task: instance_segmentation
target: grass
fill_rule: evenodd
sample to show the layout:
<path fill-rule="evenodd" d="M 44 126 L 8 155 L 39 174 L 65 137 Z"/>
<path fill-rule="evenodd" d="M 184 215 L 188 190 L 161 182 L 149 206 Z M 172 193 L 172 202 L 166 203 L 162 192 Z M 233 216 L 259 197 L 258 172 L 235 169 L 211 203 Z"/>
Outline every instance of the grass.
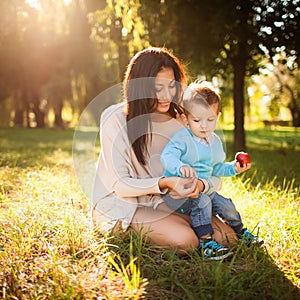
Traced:
<path fill-rule="evenodd" d="M 89 202 L 78 185 L 72 166 L 72 131 L 25 129 L 10 129 L 0 129 L 0 298 L 9 299 L 198 299 L 300 299 L 300 228 L 299 207 L 300 199 L 298 170 L 300 170 L 300 131 L 288 129 L 273 130 L 259 129 L 247 132 L 248 150 L 253 162 L 253 168 L 246 174 L 224 180 L 222 194 L 233 198 L 246 226 L 258 233 L 265 241 L 265 247 L 256 248 L 239 245 L 232 259 L 224 262 L 206 262 L 195 251 L 184 257 L 177 256 L 174 252 L 168 251 L 157 252 L 134 232 L 124 235 L 106 236 L 91 227 Z M 234 153 L 230 146 L 232 132 L 225 131 L 229 159 Z"/>

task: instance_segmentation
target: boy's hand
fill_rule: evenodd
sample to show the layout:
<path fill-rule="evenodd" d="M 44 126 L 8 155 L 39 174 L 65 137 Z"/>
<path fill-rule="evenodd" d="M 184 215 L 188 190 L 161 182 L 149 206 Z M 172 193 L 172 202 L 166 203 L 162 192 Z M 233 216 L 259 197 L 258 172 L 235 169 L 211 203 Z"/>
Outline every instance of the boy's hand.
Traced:
<path fill-rule="evenodd" d="M 188 166 L 183 166 L 180 168 L 180 172 L 183 177 L 195 177 L 197 178 L 198 176 L 196 172 L 192 167 Z"/>
<path fill-rule="evenodd" d="M 194 177 L 195 178 L 169 177 L 164 177 L 160 179 L 159 183 L 159 187 L 162 189 L 167 188 L 169 193 L 172 198 L 177 199 L 182 199 L 188 197 L 193 198 L 197 198 L 199 195 L 198 183 L 198 179 Z"/>
<path fill-rule="evenodd" d="M 241 173 L 245 171 L 246 171 L 251 168 L 251 163 L 245 164 L 244 164 L 242 168 L 240 164 L 237 160 L 235 163 L 235 167 L 234 165 L 236 172 Z"/>

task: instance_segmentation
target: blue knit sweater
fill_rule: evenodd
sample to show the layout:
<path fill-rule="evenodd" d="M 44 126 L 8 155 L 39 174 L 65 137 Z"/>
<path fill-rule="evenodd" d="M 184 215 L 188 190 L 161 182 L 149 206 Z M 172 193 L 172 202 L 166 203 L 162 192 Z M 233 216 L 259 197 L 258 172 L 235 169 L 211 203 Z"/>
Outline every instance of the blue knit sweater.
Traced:
<path fill-rule="evenodd" d="M 189 165 L 195 169 L 199 178 L 207 179 L 212 176 L 233 176 L 238 174 L 234 167 L 235 161 L 229 162 L 224 162 L 226 157 L 221 140 L 218 135 L 214 133 L 208 138 L 209 143 L 204 143 L 197 140 L 196 139 L 189 128 L 183 128 L 175 133 L 165 147 L 161 155 L 161 162 L 163 166 L 163 175 L 167 177 L 174 176 L 182 176 L 180 172 L 180 168 L 185 165 Z"/>

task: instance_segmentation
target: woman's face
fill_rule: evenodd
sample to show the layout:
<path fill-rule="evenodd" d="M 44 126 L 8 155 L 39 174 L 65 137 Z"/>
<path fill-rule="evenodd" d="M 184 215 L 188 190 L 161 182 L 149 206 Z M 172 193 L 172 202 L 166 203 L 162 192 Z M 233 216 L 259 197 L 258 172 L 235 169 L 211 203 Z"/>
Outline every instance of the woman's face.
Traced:
<path fill-rule="evenodd" d="M 155 112 L 164 114 L 167 113 L 170 107 L 170 104 L 172 100 L 176 93 L 176 83 L 173 69 L 171 68 L 165 68 L 158 72 L 156 77 L 155 80 L 155 85 L 156 95 L 158 100 L 157 105 Z"/>

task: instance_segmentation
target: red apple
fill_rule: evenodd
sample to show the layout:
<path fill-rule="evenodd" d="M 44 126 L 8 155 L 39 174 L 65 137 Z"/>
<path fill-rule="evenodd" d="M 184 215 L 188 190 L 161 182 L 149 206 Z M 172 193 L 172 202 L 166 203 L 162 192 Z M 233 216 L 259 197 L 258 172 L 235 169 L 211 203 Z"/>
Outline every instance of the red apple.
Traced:
<path fill-rule="evenodd" d="M 250 162 L 250 157 L 248 153 L 242 152 L 238 152 L 235 157 L 235 159 L 239 162 L 241 167 L 245 166 L 243 165 L 245 164 L 249 164 Z"/>

